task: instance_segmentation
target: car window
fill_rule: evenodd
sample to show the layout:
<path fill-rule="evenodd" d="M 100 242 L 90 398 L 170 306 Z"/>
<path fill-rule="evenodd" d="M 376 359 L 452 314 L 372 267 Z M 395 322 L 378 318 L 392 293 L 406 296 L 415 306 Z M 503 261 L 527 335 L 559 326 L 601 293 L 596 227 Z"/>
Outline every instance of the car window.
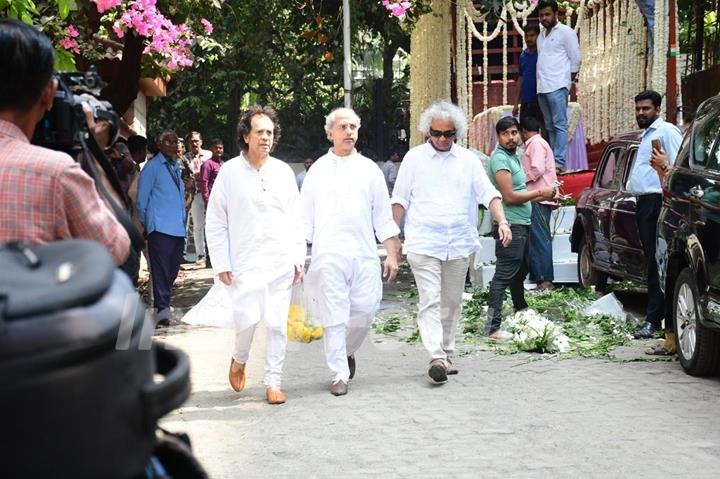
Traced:
<path fill-rule="evenodd" d="M 598 170 L 598 179 L 597 186 L 606 189 L 612 189 L 618 184 L 616 176 L 617 167 L 621 165 L 620 160 L 623 151 L 623 147 L 616 147 L 606 151 L 603 160 L 602 166 L 600 170 Z"/>
<path fill-rule="evenodd" d="M 720 132 L 720 116 L 712 109 L 705 109 L 705 111 L 696 118 L 692 133 L 693 137 L 692 141 L 693 145 L 693 156 L 690 163 L 694 166 L 709 167 L 718 168 L 717 158 L 712 156 L 713 151 L 713 147 Z"/>
<path fill-rule="evenodd" d="M 627 184 L 629 180 L 631 171 L 635 160 L 638 148 L 637 146 L 631 146 L 628 150 L 625 156 L 625 167 L 621 168 L 617 168 L 616 175 L 616 184 L 623 185 L 623 190 L 627 190 Z"/>

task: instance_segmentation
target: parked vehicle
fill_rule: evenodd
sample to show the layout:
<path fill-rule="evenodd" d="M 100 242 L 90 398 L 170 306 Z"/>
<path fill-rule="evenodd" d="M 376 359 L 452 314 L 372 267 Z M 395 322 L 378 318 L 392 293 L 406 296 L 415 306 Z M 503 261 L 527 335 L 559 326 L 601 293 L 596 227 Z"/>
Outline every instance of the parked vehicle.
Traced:
<path fill-rule="evenodd" d="M 571 251 L 578 253 L 578 279 L 581 286 L 586 287 L 594 286 L 600 291 L 606 286 L 608 278 L 633 280 L 645 283 L 646 277 L 644 254 L 635 218 L 637 197 L 628 191 L 626 186 L 639 143 L 641 132 L 635 131 L 616 136 L 604 149 L 594 177 L 590 187 L 584 190 L 576 204 L 576 216 L 571 235 Z"/>
<path fill-rule="evenodd" d="M 664 200 L 658 223 L 658 262 L 661 286 L 665 292 L 666 304 L 666 321 L 673 320 L 679 361 L 688 374 L 700 376 L 720 374 L 720 95 L 706 101 L 699 109 L 691 129 L 685 136 L 674 167 L 668 175 L 663 194 Z"/>

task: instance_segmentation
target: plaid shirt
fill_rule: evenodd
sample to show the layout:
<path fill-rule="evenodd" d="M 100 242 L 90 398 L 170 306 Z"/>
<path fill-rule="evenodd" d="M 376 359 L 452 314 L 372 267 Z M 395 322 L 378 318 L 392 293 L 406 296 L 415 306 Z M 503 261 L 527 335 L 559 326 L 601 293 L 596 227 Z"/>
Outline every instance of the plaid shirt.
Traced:
<path fill-rule="evenodd" d="M 101 201 L 97 193 L 93 179 L 83 172 L 79 164 L 66 154 L 31 145 L 21 130 L 13 123 L 0 119 L 0 242 L 27 241 L 33 244 L 40 244 L 63 239 L 79 238 L 97 240 L 110 252 L 118 264 L 124 263 L 129 251 L 130 241 L 128 235 L 109 209 Z"/>

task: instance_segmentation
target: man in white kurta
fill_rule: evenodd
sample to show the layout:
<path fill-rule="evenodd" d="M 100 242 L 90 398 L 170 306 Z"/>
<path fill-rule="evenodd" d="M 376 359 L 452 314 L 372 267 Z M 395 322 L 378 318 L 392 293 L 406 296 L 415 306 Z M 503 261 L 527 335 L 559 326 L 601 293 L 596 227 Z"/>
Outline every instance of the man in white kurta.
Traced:
<path fill-rule="evenodd" d="M 469 150 L 456 144 L 454 140 L 464 137 L 467 131 L 466 117 L 460 108 L 446 101 L 433 103 L 422 114 L 419 121 L 419 129 L 427 139 L 426 143 L 412 148 L 406 155 L 400 167 L 391 200 L 395 220 L 399 225 L 406 213 L 405 234 L 405 249 L 419 292 L 419 310 L 417 318 L 421 338 L 431 357 L 427 378 L 434 384 L 445 384 L 448 374 L 456 374 L 457 370 L 451 361 L 455 346 L 455 336 L 462 305 L 462 295 L 471 255 L 479 245 L 477 227 L 478 203 L 489 209 L 498 224 L 498 235 L 505 247 L 510 242 L 512 235 L 501 204 L 501 195 L 489 180 L 481 160 Z"/>
<path fill-rule="evenodd" d="M 328 115 L 325 128 L 333 147 L 313 164 L 306 176 L 301 193 L 306 239 L 312 243 L 312 256 L 306 279 L 306 284 L 317 302 L 318 312 L 324 327 L 324 344 L 326 360 L 332 374 L 331 393 L 337 396 L 346 394 L 348 381 L 354 376 L 355 362 L 354 355 L 366 337 L 382 298 L 381 266 L 378 256 L 377 239 L 385 245 L 387 256 L 382 275 L 389 281 L 393 280 L 397 272 L 397 257 L 400 249 L 399 230 L 393 219 L 384 176 L 374 162 L 358 153 L 355 149 L 360 120 L 352 110 L 341 108 Z"/>
<path fill-rule="evenodd" d="M 278 404 L 286 401 L 281 387 L 281 373 L 287 345 L 287 323 L 291 285 L 300 279 L 304 264 L 306 249 L 300 218 L 299 195 L 292 170 L 287 164 L 270 156 L 277 120 L 273 109 L 254 107 L 244 115 L 239 128 L 239 141 L 243 151 L 241 155 L 226 162 L 216 178 L 207 209 L 206 222 L 206 235 L 214 271 L 219 280 L 203 301 L 186 316 L 186 322 L 233 328 L 236 332 L 235 345 L 229 374 L 230 384 L 237 391 L 243 390 L 245 382 L 245 368 L 257 322 L 264 318 L 267 328 L 267 351 L 264 381 L 269 404 Z"/>

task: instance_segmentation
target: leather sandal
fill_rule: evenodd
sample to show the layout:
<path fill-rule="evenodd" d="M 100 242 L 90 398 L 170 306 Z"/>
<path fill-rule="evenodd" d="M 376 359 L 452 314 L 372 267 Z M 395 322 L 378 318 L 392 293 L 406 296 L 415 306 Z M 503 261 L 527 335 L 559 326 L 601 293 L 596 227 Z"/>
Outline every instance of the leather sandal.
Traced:
<path fill-rule="evenodd" d="M 276 387 L 271 387 L 266 389 L 266 398 L 268 403 L 272 405 L 283 404 L 286 400 L 286 396 L 280 388 Z"/>
<path fill-rule="evenodd" d="M 246 371 L 245 364 L 242 364 L 235 361 L 232 357 L 229 372 L 229 381 L 232 389 L 238 392 L 242 391 L 244 389 L 246 382 Z M 237 365 L 240 368 L 234 371 L 233 366 Z"/>

